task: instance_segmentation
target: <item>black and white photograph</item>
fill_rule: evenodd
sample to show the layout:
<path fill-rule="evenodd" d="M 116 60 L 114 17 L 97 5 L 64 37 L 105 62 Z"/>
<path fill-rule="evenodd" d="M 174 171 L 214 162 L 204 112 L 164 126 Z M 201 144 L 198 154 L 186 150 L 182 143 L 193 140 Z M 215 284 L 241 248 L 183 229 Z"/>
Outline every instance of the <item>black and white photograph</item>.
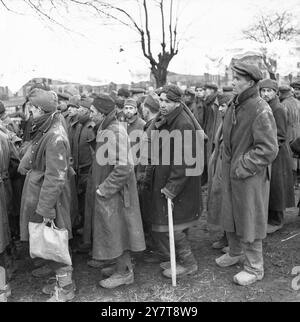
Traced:
<path fill-rule="evenodd" d="M 0 302 L 97 302 L 87 317 L 136 319 L 145 317 L 200 318 L 202 302 L 300 302 L 300 0 L 0 0 Z"/>

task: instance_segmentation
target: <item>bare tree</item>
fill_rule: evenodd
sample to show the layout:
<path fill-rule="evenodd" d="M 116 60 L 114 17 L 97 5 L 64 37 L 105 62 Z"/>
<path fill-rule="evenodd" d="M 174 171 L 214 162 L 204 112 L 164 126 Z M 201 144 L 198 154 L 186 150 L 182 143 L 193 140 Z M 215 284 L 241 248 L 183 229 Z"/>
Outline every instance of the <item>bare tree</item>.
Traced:
<path fill-rule="evenodd" d="M 288 41 L 293 39 L 300 35 L 300 30 L 297 26 L 297 21 L 293 15 L 293 14 L 286 11 L 285 12 L 272 14 L 262 15 L 258 17 L 256 22 L 246 30 L 243 31 L 245 38 L 255 41 L 262 44 L 262 56 L 263 60 L 268 71 L 271 79 L 276 79 L 277 61 L 267 56 L 267 49 L 263 44 L 267 44 L 277 40 L 284 40 Z"/>
<path fill-rule="evenodd" d="M 139 38 L 143 55 L 146 57 L 150 65 L 151 72 L 155 79 L 157 88 L 166 84 L 168 67 L 174 56 L 178 54 L 178 48 L 179 44 L 178 35 L 178 5 L 175 11 L 173 0 L 135 0 L 137 9 L 133 15 L 126 9 L 127 1 L 117 1 L 85 0 L 21 0 L 41 18 L 66 28 L 63 24 L 56 20 L 51 14 L 52 10 L 59 10 L 62 6 L 67 8 L 70 4 L 93 10 L 105 21 L 113 21 L 130 28 L 136 32 Z M 152 36 L 150 21 L 153 21 L 151 15 L 154 9 L 159 10 L 161 29 L 160 49 L 157 55 L 152 52 L 156 41 Z M 0 0 L 0 2 L 8 11 L 14 11 L 8 0 Z M 149 10 L 150 5 L 155 6 Z"/>

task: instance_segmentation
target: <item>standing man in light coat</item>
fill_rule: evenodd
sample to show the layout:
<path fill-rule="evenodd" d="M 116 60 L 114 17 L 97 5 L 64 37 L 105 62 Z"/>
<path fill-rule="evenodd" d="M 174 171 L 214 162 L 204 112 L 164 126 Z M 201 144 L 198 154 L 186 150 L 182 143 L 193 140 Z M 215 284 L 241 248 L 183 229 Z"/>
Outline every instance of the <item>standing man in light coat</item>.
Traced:
<path fill-rule="evenodd" d="M 276 123 L 270 107 L 259 95 L 258 81 L 262 79 L 262 73 L 255 65 L 238 62 L 233 66 L 233 92 L 235 96 L 225 115 L 223 126 L 223 140 L 224 148 L 222 152 L 222 172 L 223 186 L 222 211 L 223 227 L 227 236 L 230 252 L 216 259 L 217 265 L 224 267 L 231 266 L 244 259 L 244 270 L 234 276 L 233 281 L 241 286 L 249 285 L 263 278 L 264 274 L 262 241 L 266 236 L 267 228 L 270 182 L 270 170 L 268 166 L 273 162 L 277 155 L 278 151 Z"/>
<path fill-rule="evenodd" d="M 51 91 L 46 91 L 37 88 L 29 93 L 28 97 L 33 118 L 32 123 L 30 144 L 20 163 L 19 168 L 20 173 L 26 175 L 22 196 L 20 216 L 20 225 L 21 241 L 29 241 L 29 235 L 28 226 L 29 222 L 40 223 L 44 221 L 49 222 L 53 220 L 58 228 L 64 228 L 68 230 L 69 234 L 69 239 L 72 238 L 70 211 L 70 191 L 69 172 L 70 148 L 63 117 L 57 110 L 58 101 L 55 93 Z M 48 284 L 43 289 L 43 293 L 53 296 L 47 301 L 54 302 L 63 302 L 71 300 L 75 297 L 75 288 L 72 278 L 73 267 L 64 264 L 50 261 L 47 263 L 49 272 L 55 271 L 56 275 L 56 284 Z"/>

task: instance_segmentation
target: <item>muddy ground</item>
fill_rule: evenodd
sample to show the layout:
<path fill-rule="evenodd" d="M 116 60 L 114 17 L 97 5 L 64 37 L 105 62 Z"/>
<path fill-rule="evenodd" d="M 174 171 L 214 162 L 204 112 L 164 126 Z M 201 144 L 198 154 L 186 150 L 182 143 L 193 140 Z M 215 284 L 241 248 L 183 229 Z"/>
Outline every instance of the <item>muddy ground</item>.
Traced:
<path fill-rule="evenodd" d="M 207 228 L 205 217 L 204 213 L 197 227 L 192 228 L 189 233 L 189 238 L 198 263 L 199 269 L 195 275 L 178 280 L 178 285 L 175 289 L 171 285 L 171 281 L 163 277 L 158 264 L 143 262 L 141 254 L 135 255 L 135 283 L 128 286 L 122 286 L 113 290 L 107 290 L 98 286 L 98 282 L 102 277 L 98 270 L 85 265 L 89 259 L 88 255 L 74 254 L 74 275 L 78 290 L 74 301 L 82 302 L 131 301 L 203 301 L 213 302 L 220 301 L 260 301 L 264 302 L 277 301 L 300 301 L 300 292 L 292 289 L 291 284 L 293 277 L 290 272 L 294 266 L 300 265 L 300 234 L 286 241 L 281 241 L 300 232 L 300 218 L 298 214 L 298 208 L 292 208 L 287 210 L 283 229 L 267 237 L 264 242 L 265 278 L 252 286 L 244 287 L 235 285 L 232 281 L 232 277 L 241 270 L 242 266 L 235 266 L 227 268 L 218 268 L 215 263 L 215 258 L 223 254 L 218 250 L 211 249 L 212 237 Z M 32 261 L 24 254 L 18 262 L 19 267 L 11 282 L 12 290 L 12 296 L 9 301 L 15 302 L 34 301 L 46 301 L 48 297 L 40 292 L 46 280 L 35 278 L 31 275 Z M 299 189 L 296 194 L 299 200 Z"/>

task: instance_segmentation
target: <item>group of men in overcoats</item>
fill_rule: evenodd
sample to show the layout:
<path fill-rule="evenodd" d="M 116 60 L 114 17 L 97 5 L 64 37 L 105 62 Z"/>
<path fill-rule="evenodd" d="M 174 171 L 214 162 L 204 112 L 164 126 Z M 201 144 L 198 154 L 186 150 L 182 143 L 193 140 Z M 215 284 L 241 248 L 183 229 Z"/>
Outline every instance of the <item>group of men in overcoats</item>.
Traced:
<path fill-rule="evenodd" d="M 144 252 L 147 246 L 159 258 L 162 275 L 171 278 L 168 214 L 168 201 L 172 206 L 173 226 L 177 264 L 175 274 L 179 277 L 191 275 L 198 270 L 198 264 L 187 236 L 188 229 L 196 225 L 203 209 L 201 175 L 206 165 L 208 177 L 208 221 L 221 226 L 229 250 L 216 260 L 217 266 L 226 267 L 242 262 L 244 269 L 233 277 L 234 282 L 240 285 L 249 285 L 263 278 L 264 272 L 262 242 L 268 231 L 275 232 L 283 223 L 284 209 L 294 205 L 292 162 L 289 137 L 289 110 L 283 103 L 289 96 L 284 89 L 279 90 L 277 82 L 269 79 L 263 79 L 261 71 L 255 65 L 238 62 L 233 65 L 233 84 L 232 93 L 219 93 L 216 84 L 196 85 L 195 92 L 189 91 L 185 93 L 176 85 L 167 85 L 147 95 L 137 90 L 131 93 L 125 89 L 120 89 L 117 98 L 106 94 L 95 94 L 84 96 L 73 93 L 67 97 L 45 88 L 32 88 L 27 97 L 26 106 L 30 115 L 27 126 L 29 139 L 21 149 L 17 149 L 16 140 L 12 139 L 10 123 L 0 123 L 0 233 L 0 253 L 4 255 L 0 266 L 6 267 L 6 251 L 10 244 L 9 204 L 8 199 L 9 168 L 12 160 L 18 160 L 18 172 L 25 177 L 20 210 L 20 241 L 29 241 L 28 223 L 32 222 L 49 224 L 54 220 L 56 227 L 68 230 L 69 239 L 80 231 L 82 241 L 76 251 L 90 251 L 92 258 L 88 265 L 100 268 L 103 278 L 98 284 L 106 289 L 134 283 L 134 263 L 131 256 L 132 252 Z M 34 276 L 40 277 L 55 272 L 56 278 L 45 285 L 42 292 L 50 295 L 49 301 L 71 301 L 75 296 L 76 286 L 73 276 L 73 266 L 44 260 L 35 262 Z M 10 291 L 6 283 L 0 291 L 8 295 Z M 295 134 L 292 141 L 297 151 L 297 139 Z"/>

